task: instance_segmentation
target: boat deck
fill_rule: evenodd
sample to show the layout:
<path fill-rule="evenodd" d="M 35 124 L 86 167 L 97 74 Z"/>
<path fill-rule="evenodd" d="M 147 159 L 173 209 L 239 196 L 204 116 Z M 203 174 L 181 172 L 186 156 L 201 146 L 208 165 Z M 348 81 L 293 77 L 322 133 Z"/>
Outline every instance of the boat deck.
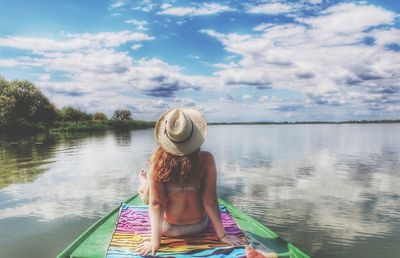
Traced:
<path fill-rule="evenodd" d="M 226 206 L 228 210 L 251 243 L 262 251 L 276 257 L 304 258 L 308 258 L 310 257 L 297 248 L 280 237 L 275 233 L 246 214 L 240 211 L 230 204 L 219 198 L 219 203 Z M 104 258 L 116 225 L 118 215 L 119 207 L 118 207 L 94 224 L 88 229 L 56 257 L 60 258 L 72 257 L 76 258 Z M 126 201 L 127 204 L 134 205 L 143 204 L 137 194 L 133 197 Z"/>

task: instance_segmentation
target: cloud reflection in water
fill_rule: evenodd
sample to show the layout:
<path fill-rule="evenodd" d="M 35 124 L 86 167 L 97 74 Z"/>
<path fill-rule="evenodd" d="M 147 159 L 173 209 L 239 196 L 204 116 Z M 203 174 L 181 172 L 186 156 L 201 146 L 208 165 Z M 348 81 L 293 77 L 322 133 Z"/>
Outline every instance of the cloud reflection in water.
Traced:
<path fill-rule="evenodd" d="M 204 149 L 214 153 L 219 173 L 218 184 L 219 194 L 264 223 L 314 257 L 384 257 L 400 251 L 396 243 L 400 242 L 400 176 L 400 127 L 396 125 L 275 125 L 271 126 L 210 126 Z M 33 221 L 54 222 L 69 218 L 78 219 L 99 218 L 135 192 L 138 185 L 136 173 L 147 164 L 149 158 L 155 147 L 152 129 L 121 133 L 108 132 L 102 135 L 69 135 L 59 138 L 44 152 L 51 152 L 50 156 L 43 156 L 43 165 L 39 162 L 32 165 L 42 170 L 31 180 L 13 182 L 0 190 L 0 225 L 10 219 L 29 218 Z M 13 241 L 20 243 L 15 235 Z M 10 155 L 9 148 L 4 151 Z M 366 250 L 359 255 L 360 249 Z"/>
<path fill-rule="evenodd" d="M 338 256 L 345 255 L 346 246 L 356 245 L 368 238 L 392 238 L 377 250 L 387 247 L 400 240 L 400 210 L 399 206 L 400 188 L 400 127 L 396 125 L 312 125 L 243 127 L 239 126 L 225 130 L 225 135 L 213 138 L 210 148 L 218 150 L 216 154 L 220 173 L 219 180 L 220 194 L 266 224 L 275 229 L 292 242 L 297 243 L 312 254 L 323 257 L 331 257 L 325 253 L 331 248 Z M 222 143 L 216 138 L 223 137 Z M 335 249 L 336 244 L 341 246 Z"/>

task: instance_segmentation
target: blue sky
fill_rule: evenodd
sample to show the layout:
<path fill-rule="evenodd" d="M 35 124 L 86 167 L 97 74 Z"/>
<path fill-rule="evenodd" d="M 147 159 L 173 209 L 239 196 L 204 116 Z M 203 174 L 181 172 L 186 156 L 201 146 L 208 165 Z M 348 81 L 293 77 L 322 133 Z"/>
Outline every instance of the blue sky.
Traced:
<path fill-rule="evenodd" d="M 0 75 L 8 79 L 27 79 L 32 81 L 59 107 L 72 105 L 88 112 L 103 112 L 109 115 L 117 108 L 128 108 L 137 119 L 154 120 L 167 109 L 177 107 L 195 108 L 204 112 L 209 121 L 287 121 L 369 119 L 400 119 L 400 5 L 394 1 L 340 1 L 318 0 L 286 1 L 135 1 L 131 0 L 87 1 L 1 0 L 0 5 Z"/>

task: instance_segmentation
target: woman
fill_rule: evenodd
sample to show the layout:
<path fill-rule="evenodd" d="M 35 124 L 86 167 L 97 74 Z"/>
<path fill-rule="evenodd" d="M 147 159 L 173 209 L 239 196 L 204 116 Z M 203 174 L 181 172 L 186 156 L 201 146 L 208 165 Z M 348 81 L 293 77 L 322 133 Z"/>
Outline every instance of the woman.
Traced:
<path fill-rule="evenodd" d="M 151 159 L 150 167 L 149 183 L 143 170 L 140 174 L 142 184 L 139 190 L 143 200 L 149 195 L 149 208 L 151 228 L 151 240 L 142 243 L 137 250 L 141 255 L 154 254 L 159 248 L 162 235 L 174 237 L 197 234 L 203 232 L 207 227 L 210 221 L 219 240 L 231 245 L 238 245 L 243 244 L 239 238 L 225 233 L 222 223 L 216 195 L 216 167 L 212 153 L 200 151 L 200 147 L 204 141 L 207 131 L 207 124 L 203 115 L 198 111 L 190 109 L 174 109 L 163 114 L 157 122 L 155 129 L 155 136 L 158 146 Z"/>

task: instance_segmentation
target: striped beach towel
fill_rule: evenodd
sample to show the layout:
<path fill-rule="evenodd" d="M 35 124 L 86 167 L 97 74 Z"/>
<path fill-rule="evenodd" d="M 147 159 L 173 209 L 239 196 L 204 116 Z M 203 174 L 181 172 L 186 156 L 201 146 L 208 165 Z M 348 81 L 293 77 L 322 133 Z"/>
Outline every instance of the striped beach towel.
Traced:
<path fill-rule="evenodd" d="M 148 213 L 148 205 L 131 206 L 126 204 L 122 204 L 119 214 L 117 224 L 110 243 L 107 253 L 107 258 L 123 258 L 141 257 L 134 251 L 142 241 L 150 239 L 150 223 Z M 199 235 L 175 238 L 169 237 L 162 237 L 160 248 L 157 253 L 157 257 L 246 257 L 246 250 L 244 246 L 230 246 L 218 240 L 210 222 L 206 231 Z M 245 237 L 243 233 L 239 228 L 225 206 L 220 206 L 222 221 L 227 234 L 234 235 L 244 239 Z"/>

